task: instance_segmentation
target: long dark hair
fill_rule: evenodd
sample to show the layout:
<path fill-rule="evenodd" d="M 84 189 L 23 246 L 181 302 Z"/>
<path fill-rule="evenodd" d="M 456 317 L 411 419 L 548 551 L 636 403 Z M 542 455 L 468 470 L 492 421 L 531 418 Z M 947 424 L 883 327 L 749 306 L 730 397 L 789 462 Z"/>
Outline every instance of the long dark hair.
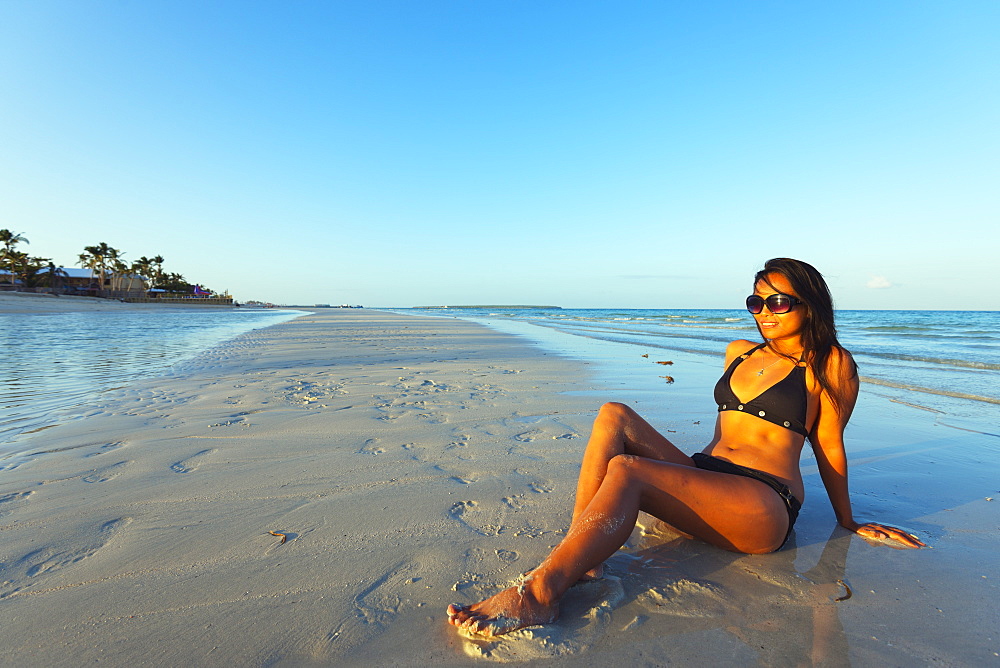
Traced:
<path fill-rule="evenodd" d="M 804 350 L 803 356 L 812 367 L 815 376 L 820 385 L 831 397 L 839 412 L 846 400 L 843 390 L 844 383 L 834 384 L 829 377 L 828 366 L 832 351 L 837 348 L 846 353 L 837 339 L 832 298 L 827 283 L 819 271 L 806 262 L 789 258 L 774 258 L 766 262 L 763 269 L 755 274 L 754 285 L 762 281 L 774 288 L 767 279 L 768 274 L 779 274 L 789 282 L 807 310 L 802 335 Z M 843 367 L 851 379 L 857 373 L 857 367 L 852 358 L 848 356 L 850 365 Z"/>

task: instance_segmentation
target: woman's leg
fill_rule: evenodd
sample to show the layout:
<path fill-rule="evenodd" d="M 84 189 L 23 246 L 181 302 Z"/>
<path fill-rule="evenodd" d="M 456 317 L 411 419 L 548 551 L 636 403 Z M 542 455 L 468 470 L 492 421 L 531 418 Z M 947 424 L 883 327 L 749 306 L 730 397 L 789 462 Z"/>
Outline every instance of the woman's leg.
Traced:
<path fill-rule="evenodd" d="M 589 504 L 604 480 L 609 463 L 614 457 L 624 454 L 689 466 L 693 466 L 692 460 L 658 432 L 633 410 L 625 404 L 611 402 L 603 405 L 594 423 L 584 456 L 579 476 L 573 515 L 573 523 Z"/>
<path fill-rule="evenodd" d="M 788 517 L 783 500 L 766 484 L 757 480 L 644 458 L 625 455 L 615 457 L 608 463 L 603 483 L 565 537 L 542 563 L 520 584 L 472 606 L 451 605 L 448 611 L 450 623 L 475 632 L 498 635 L 528 626 L 554 621 L 558 614 L 558 602 L 567 589 L 582 575 L 617 551 L 630 535 L 640 510 L 647 512 L 681 529 L 720 547 L 740 552 L 759 553 L 772 551 L 780 546 L 787 530 Z"/>

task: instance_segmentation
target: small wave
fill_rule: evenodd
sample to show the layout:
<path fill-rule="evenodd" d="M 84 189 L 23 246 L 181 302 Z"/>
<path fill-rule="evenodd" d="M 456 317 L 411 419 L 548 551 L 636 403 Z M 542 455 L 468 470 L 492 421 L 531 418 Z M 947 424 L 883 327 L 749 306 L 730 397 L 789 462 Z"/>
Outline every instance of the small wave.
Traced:
<path fill-rule="evenodd" d="M 929 388 L 910 384 L 901 383 L 865 376 L 860 376 L 860 380 L 866 383 L 899 389 L 962 399 L 971 400 L 1000 405 L 1000 398 L 990 397 L 972 394 Z"/>
<path fill-rule="evenodd" d="M 970 360 L 965 360 L 945 358 L 939 358 L 897 353 L 886 353 L 863 351 L 856 351 L 857 356 L 868 356 L 892 360 L 916 362 L 981 370 L 1000 370 L 1000 364 L 994 364 Z"/>
<path fill-rule="evenodd" d="M 901 331 L 897 332 L 892 332 L 890 337 L 888 332 L 881 332 L 877 333 L 869 332 L 862 332 L 866 337 L 871 336 L 871 340 L 915 340 L 940 342 L 947 341 L 954 341 L 963 342 L 980 340 L 992 343 L 996 337 L 982 336 L 972 337 L 964 333 L 944 333 L 940 331 L 918 331 L 906 332 Z M 874 338 L 880 335 L 885 335 L 878 338 Z"/>
<path fill-rule="evenodd" d="M 679 330 L 691 329 L 704 330 L 744 330 L 751 331 L 754 329 L 752 326 L 744 324 L 695 322 L 690 324 L 668 323 L 661 323 L 661 327 Z"/>
<path fill-rule="evenodd" d="M 908 325 L 873 325 L 859 328 L 863 331 L 880 332 L 891 332 L 895 333 L 902 332 L 921 332 L 934 331 L 938 328 L 931 327 Z"/>

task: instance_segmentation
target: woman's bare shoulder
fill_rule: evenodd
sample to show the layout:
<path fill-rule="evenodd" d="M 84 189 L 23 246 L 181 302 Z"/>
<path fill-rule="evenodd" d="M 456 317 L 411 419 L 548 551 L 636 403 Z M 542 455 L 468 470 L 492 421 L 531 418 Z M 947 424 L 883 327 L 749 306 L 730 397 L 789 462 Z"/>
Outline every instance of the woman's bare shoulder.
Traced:
<path fill-rule="evenodd" d="M 727 345 L 725 356 L 727 365 L 738 356 L 748 352 L 759 344 L 748 340 L 744 340 L 734 340 Z"/>
<path fill-rule="evenodd" d="M 739 339 L 730 342 L 727 346 L 727 354 L 732 351 L 734 351 L 738 354 L 745 352 L 751 348 L 761 344 L 760 343 L 743 339 Z"/>

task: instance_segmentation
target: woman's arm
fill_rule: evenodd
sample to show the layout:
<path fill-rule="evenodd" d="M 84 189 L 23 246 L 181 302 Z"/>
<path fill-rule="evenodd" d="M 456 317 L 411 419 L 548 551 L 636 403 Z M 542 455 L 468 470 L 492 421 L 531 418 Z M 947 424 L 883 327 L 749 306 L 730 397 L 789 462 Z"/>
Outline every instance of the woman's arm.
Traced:
<path fill-rule="evenodd" d="M 858 524 L 853 517 L 848 485 L 848 466 L 843 437 L 845 428 L 854 408 L 858 396 L 859 382 L 850 354 L 841 349 L 835 349 L 830 356 L 828 378 L 838 384 L 844 400 L 839 410 L 828 392 L 822 390 L 819 400 L 819 413 L 809 438 L 816 457 L 821 477 L 840 525 L 864 537 L 878 539 L 891 539 L 909 547 L 920 547 L 925 545 L 915 537 L 895 527 L 872 523 Z"/>

